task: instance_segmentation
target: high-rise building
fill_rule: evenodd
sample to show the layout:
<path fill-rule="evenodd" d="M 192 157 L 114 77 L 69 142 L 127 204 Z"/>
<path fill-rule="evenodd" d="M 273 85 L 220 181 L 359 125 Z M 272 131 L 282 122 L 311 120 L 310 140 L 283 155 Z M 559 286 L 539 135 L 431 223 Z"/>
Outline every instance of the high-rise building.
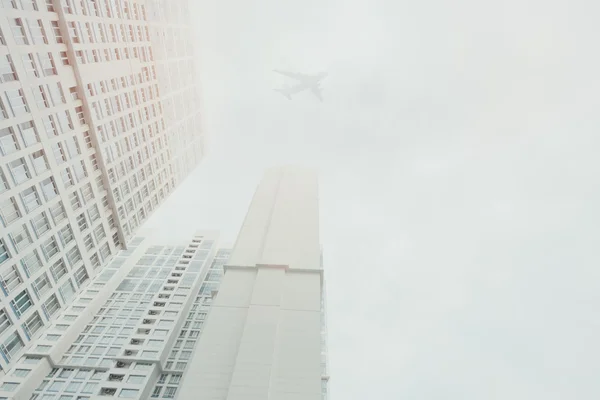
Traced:
<path fill-rule="evenodd" d="M 0 290 L 0 369 L 5 372 L 58 313 L 72 302 L 77 291 L 93 278 L 167 196 L 201 159 L 203 150 L 199 119 L 199 102 L 194 73 L 193 35 L 186 0 L 0 0 Z"/>
<path fill-rule="evenodd" d="M 292 399 L 327 400 L 326 329 L 324 309 L 323 276 L 318 231 L 318 212 L 316 180 L 312 174 L 291 169 L 274 169 L 269 172 L 257 190 L 233 250 L 219 249 L 215 232 L 199 232 L 187 243 L 161 245 L 139 235 L 132 239 L 127 249 L 118 253 L 107 266 L 80 291 L 74 300 L 0 381 L 0 399 L 63 400 L 104 399 L 108 397 L 143 399 L 262 399 L 285 400 Z"/>
<path fill-rule="evenodd" d="M 143 399 L 153 397 L 172 398 L 176 395 L 181 379 L 198 341 L 215 292 L 223 275 L 223 266 L 229 256 L 230 250 L 217 249 L 217 234 L 213 232 L 198 232 L 189 242 L 161 245 L 141 236 L 136 236 L 130 243 L 127 250 L 120 251 L 85 288 L 23 355 L 16 364 L 3 378 L 0 385 L 0 399 L 67 400 L 113 397 Z"/>
<path fill-rule="evenodd" d="M 277 168 L 269 171 L 256 191 L 229 260 L 225 266 L 226 271 L 206 322 L 204 330 L 184 378 L 179 399 L 190 400 L 319 400 L 326 398 L 328 377 L 326 368 L 323 287 L 323 271 L 319 236 L 318 189 L 316 174 L 292 168 Z"/>

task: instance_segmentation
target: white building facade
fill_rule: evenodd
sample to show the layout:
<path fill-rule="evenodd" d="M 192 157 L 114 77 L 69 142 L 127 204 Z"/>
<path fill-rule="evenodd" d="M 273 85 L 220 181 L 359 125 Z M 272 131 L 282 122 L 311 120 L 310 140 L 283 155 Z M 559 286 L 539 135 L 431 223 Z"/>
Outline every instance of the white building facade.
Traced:
<path fill-rule="evenodd" d="M 203 148 L 199 119 L 199 102 L 194 73 L 193 35 L 186 0 L 0 0 L 0 290 L 0 377 L 13 367 L 23 353 L 76 297 L 135 233 L 139 227 L 201 159 Z"/>
<path fill-rule="evenodd" d="M 230 250 L 217 250 L 217 234 L 213 232 L 199 232 L 189 242 L 175 245 L 158 245 L 142 237 L 135 237 L 127 250 L 119 252 L 61 314 L 7 374 L 0 385 L 0 399 L 63 400 L 79 400 L 110 397 L 144 399 L 151 398 L 174 398 L 201 333 L 215 292 L 223 275 L 223 266 L 230 254 Z"/>
<path fill-rule="evenodd" d="M 185 400 L 319 400 L 327 398 L 327 390 L 326 341 L 323 294 L 324 284 L 319 235 L 318 190 L 316 174 L 288 167 L 269 170 L 257 189 L 228 262 L 225 266 L 225 273 L 209 314 L 195 353 L 184 376 L 178 399 Z"/>

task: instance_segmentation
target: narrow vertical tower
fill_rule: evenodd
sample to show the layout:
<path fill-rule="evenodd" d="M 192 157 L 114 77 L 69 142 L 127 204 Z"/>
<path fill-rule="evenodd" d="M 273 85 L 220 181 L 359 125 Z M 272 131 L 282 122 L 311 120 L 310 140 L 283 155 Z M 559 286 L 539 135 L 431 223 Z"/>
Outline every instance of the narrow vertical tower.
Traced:
<path fill-rule="evenodd" d="M 315 172 L 287 167 L 269 170 L 257 189 L 236 242 L 218 293 L 195 352 L 186 373 L 178 400 L 320 400 L 322 395 L 321 334 L 323 270 L 321 266 L 318 215 L 318 186 Z"/>

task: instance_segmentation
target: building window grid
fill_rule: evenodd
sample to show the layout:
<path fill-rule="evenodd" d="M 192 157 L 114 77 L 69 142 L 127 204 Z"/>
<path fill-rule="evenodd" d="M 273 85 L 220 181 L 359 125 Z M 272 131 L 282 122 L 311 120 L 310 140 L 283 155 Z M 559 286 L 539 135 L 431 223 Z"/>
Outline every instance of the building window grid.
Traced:
<path fill-rule="evenodd" d="M 137 13 L 137 8 L 136 11 Z"/>

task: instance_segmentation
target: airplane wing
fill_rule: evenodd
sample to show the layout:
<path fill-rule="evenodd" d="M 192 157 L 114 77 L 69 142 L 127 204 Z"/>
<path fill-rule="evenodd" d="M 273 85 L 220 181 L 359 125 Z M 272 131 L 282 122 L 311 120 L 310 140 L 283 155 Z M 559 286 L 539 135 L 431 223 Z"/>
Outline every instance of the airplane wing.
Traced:
<path fill-rule="evenodd" d="M 275 72 L 288 77 L 294 79 L 301 81 L 305 79 L 307 76 L 307 75 L 296 73 L 286 71 L 278 70 L 272 70 Z"/>
<path fill-rule="evenodd" d="M 289 99 L 291 100 L 291 95 L 295 94 L 302 91 L 308 88 L 301 84 L 297 85 L 292 87 L 288 86 L 285 86 L 281 88 L 275 89 L 274 90 L 280 93 L 281 93 Z"/>
<path fill-rule="evenodd" d="M 321 102 L 323 101 L 322 94 L 322 89 L 317 86 L 313 86 L 312 88 L 311 86 L 311 91 Z"/>

